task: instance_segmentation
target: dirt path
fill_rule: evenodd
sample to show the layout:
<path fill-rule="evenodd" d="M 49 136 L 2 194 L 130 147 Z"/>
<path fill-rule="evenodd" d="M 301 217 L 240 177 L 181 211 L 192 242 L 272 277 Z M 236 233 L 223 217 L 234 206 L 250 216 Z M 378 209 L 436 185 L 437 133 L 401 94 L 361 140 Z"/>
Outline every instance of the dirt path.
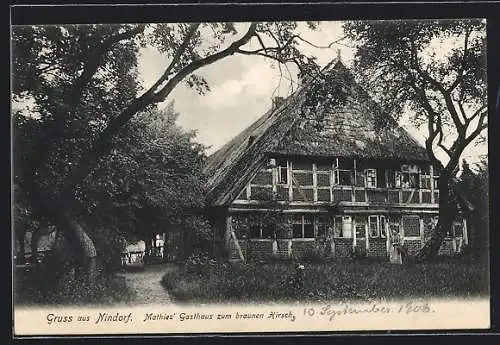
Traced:
<path fill-rule="evenodd" d="M 162 264 L 164 265 L 154 265 L 148 266 L 143 270 L 131 271 L 119 274 L 124 277 L 127 285 L 137 293 L 136 299 L 130 304 L 151 304 L 160 305 L 173 303 L 167 291 L 163 287 L 160 282 L 163 276 L 171 267 L 168 265 Z"/>

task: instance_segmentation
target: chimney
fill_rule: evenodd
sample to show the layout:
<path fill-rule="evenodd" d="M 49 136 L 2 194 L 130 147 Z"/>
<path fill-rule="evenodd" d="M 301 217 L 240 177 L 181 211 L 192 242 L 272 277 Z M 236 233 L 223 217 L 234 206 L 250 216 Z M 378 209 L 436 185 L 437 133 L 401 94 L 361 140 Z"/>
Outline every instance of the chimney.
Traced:
<path fill-rule="evenodd" d="M 341 61 L 341 50 L 339 49 L 337 49 L 337 60 L 340 61 Z"/>
<path fill-rule="evenodd" d="M 275 110 L 280 107 L 283 103 L 285 99 L 283 98 L 285 97 L 276 96 L 272 98 L 272 110 Z"/>

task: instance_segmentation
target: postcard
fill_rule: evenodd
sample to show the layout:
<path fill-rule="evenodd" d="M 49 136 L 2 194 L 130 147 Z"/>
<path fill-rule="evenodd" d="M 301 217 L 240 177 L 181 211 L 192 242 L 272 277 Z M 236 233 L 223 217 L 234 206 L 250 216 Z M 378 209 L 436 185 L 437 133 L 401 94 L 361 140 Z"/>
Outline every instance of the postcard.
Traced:
<path fill-rule="evenodd" d="M 486 329 L 490 327 L 488 185 L 486 39 L 486 19 L 476 18 L 428 20 L 225 22 L 17 25 L 11 27 L 12 75 L 12 180 L 14 336 L 371 331 Z"/>

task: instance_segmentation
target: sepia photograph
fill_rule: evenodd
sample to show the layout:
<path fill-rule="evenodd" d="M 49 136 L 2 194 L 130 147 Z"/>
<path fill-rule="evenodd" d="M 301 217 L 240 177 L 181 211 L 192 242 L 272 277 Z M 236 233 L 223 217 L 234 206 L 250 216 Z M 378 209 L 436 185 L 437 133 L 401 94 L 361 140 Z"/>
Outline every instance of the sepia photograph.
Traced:
<path fill-rule="evenodd" d="M 446 329 L 486 329 L 490 327 L 488 124 L 486 20 L 479 18 L 451 19 L 216 22 L 11 25 L 12 229 L 14 335 L 178 333 Z"/>

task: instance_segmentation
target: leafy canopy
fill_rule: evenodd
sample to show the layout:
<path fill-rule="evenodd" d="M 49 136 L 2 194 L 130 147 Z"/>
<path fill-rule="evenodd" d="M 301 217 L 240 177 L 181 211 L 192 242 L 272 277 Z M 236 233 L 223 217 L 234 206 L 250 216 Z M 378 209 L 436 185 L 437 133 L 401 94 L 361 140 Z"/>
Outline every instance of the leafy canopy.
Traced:
<path fill-rule="evenodd" d="M 424 126 L 428 132 L 426 146 L 429 154 L 437 165 L 441 165 L 436 156 L 437 152 L 445 155 L 444 165 L 453 171 L 456 167 L 464 148 L 482 134 L 487 125 L 486 82 L 485 21 L 478 19 L 452 20 L 375 21 L 371 22 L 361 21 L 347 22 L 344 27 L 347 37 L 356 43 L 358 49 L 355 55 L 355 68 L 370 92 L 386 112 L 398 120 L 408 109 L 412 115 L 411 120 L 418 126 Z"/>

